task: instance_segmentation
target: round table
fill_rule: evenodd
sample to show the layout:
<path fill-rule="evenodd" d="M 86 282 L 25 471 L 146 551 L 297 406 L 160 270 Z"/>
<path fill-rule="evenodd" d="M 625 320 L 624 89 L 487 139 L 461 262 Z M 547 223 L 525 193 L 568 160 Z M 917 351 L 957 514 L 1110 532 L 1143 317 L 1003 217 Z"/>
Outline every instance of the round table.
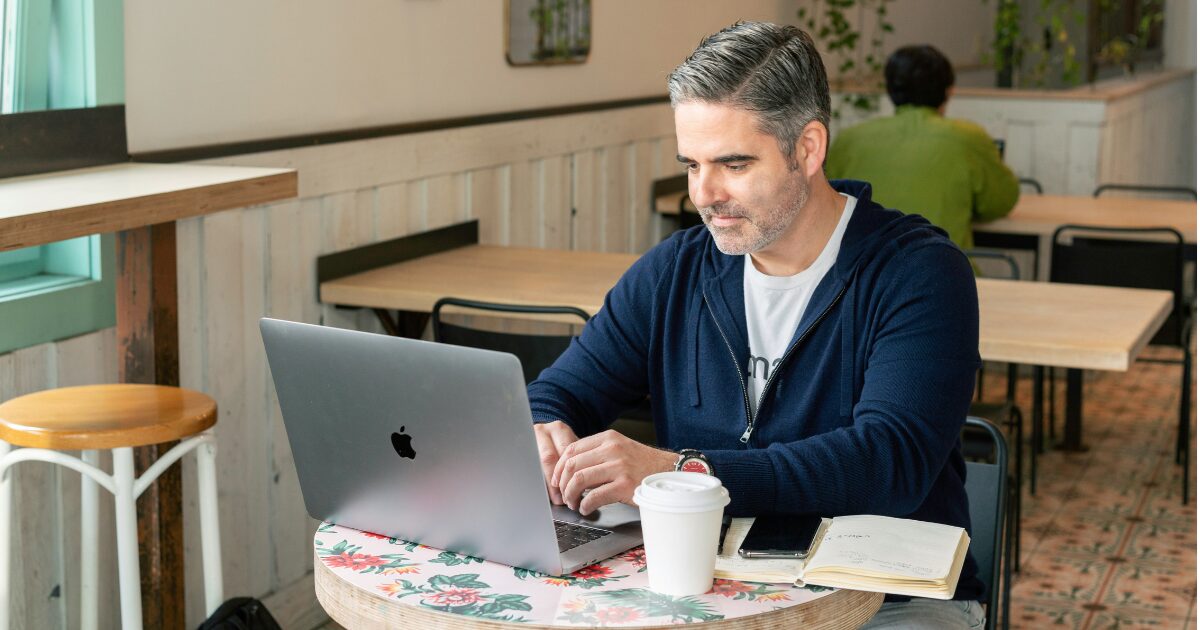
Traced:
<path fill-rule="evenodd" d="M 782 629 L 800 627 L 830 629 L 856 628 L 874 615 L 882 603 L 883 594 L 846 590 L 717 580 L 711 592 L 694 597 L 675 597 L 657 594 L 648 589 L 644 553 L 640 547 L 564 577 L 550 576 L 323 522 L 314 536 L 315 592 L 320 603 L 333 620 L 349 629 L 404 627 L 459 630 L 467 628 L 657 627 L 704 622 L 706 628 Z"/>

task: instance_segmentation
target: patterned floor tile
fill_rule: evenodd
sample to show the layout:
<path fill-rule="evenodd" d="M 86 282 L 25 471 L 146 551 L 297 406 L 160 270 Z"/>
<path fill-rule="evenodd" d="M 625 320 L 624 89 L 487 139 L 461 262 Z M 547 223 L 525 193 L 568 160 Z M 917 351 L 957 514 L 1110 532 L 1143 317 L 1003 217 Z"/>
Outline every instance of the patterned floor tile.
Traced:
<path fill-rule="evenodd" d="M 1095 600 L 1099 597 L 1103 579 L 1107 574 L 1111 564 L 1103 559 L 1071 557 L 1051 557 L 1047 555 L 1037 555 L 1025 562 L 1019 575 L 1014 578 L 1011 592 L 1013 604 L 1030 602 L 1044 607 L 1049 602 L 1056 602 L 1076 607 Z"/>
<path fill-rule="evenodd" d="M 1188 523 L 1174 519 L 1163 519 L 1139 522 L 1133 528 L 1128 542 L 1123 551 L 1123 556 L 1134 562 L 1156 564 L 1160 566 L 1170 567 L 1177 571 L 1184 572 L 1194 582 L 1196 562 L 1196 535 L 1194 522 Z"/>
<path fill-rule="evenodd" d="M 1083 422 L 1084 453 L 1066 453 L 1050 449 L 1038 457 L 1038 495 L 1023 494 L 1022 527 L 1022 571 L 1014 576 L 1010 619 L 1012 628 L 1167 628 L 1184 630 L 1196 628 L 1196 552 L 1195 419 L 1191 426 L 1192 446 L 1188 470 L 1191 500 L 1185 507 L 1180 501 L 1182 468 L 1174 463 L 1175 435 L 1178 422 L 1179 366 L 1138 362 L 1127 372 L 1085 372 Z M 1027 370 L 1017 384 L 1017 399 L 1029 420 L 1032 384 Z M 1066 381 L 1061 371 L 1057 380 L 1057 434 L 1061 440 Z M 1004 382 L 999 372 L 988 372 L 986 390 L 990 399 L 1004 394 Z M 1143 356 L 1180 357 L 1179 350 L 1149 348 Z M 1027 421 L 1026 437 L 1032 433 Z"/>
<path fill-rule="evenodd" d="M 1115 610 L 1102 609 L 1094 612 L 1089 621 L 1087 627 L 1091 630 L 1123 629 L 1140 628 L 1162 628 L 1168 630 L 1183 629 L 1187 623 L 1187 619 L 1163 617 L 1146 613 L 1142 611 L 1121 609 Z"/>
<path fill-rule="evenodd" d="M 1189 615 L 1196 596 L 1196 586 L 1195 573 L 1187 574 L 1174 567 L 1165 566 L 1160 563 L 1147 563 L 1131 560 L 1117 565 L 1116 570 L 1106 587 L 1104 595 L 1100 602 L 1110 609 L 1145 615 L 1183 619 Z"/>

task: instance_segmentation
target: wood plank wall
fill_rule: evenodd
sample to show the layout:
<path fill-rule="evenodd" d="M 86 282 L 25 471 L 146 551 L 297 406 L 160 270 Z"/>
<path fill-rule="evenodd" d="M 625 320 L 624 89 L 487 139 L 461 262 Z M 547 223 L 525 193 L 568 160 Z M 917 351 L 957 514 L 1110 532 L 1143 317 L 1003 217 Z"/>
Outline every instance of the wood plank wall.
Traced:
<path fill-rule="evenodd" d="M 666 104 L 463 128 L 212 160 L 216 163 L 298 167 L 300 174 L 300 198 L 271 205 L 243 208 L 177 224 L 182 386 L 203 390 L 218 400 L 218 482 L 226 596 L 253 595 L 264 599 L 285 628 L 312 628 L 326 620 L 313 595 L 311 542 L 315 524 L 306 514 L 258 332 L 257 318 L 267 316 L 382 332 L 371 314 L 327 308 L 316 302 L 315 259 L 321 254 L 478 218 L 483 243 L 640 253 L 658 241 L 672 226 L 650 212 L 648 199 L 651 179 L 682 172 L 676 161 L 672 116 Z M 18 629 L 78 627 L 79 480 L 77 474 L 42 463 L 26 463 L 15 468 L 17 516 L 12 608 Z M 116 381 L 116 340 L 112 329 L 0 355 L 0 400 L 51 387 Z M 191 458 L 184 459 L 188 627 L 195 627 L 203 617 L 195 472 Z M 101 627 L 119 626 L 111 503 L 102 493 L 101 576 Z"/>

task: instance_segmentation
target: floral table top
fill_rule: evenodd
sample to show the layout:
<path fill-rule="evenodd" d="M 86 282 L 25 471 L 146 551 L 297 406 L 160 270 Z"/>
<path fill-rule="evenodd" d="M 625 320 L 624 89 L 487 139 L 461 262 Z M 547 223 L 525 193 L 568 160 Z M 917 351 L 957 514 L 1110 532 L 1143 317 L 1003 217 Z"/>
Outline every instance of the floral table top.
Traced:
<path fill-rule="evenodd" d="M 763 584 L 717 579 L 712 590 L 701 596 L 675 597 L 653 593 L 648 587 L 644 549 L 639 548 L 564 576 L 551 576 L 323 522 L 313 539 L 317 558 L 339 578 L 365 591 L 413 606 L 489 620 L 564 626 L 605 627 L 685 624 L 745 616 L 803 604 L 836 591 L 820 587 L 799 588 L 781 584 Z"/>

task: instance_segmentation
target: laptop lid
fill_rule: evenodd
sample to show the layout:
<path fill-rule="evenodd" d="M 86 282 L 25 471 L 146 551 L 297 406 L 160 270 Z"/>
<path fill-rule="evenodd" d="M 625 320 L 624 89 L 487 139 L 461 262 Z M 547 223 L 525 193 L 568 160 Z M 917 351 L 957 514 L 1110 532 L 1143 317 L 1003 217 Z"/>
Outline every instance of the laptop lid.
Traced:
<path fill-rule="evenodd" d="M 565 562 L 560 556 L 539 460 L 520 362 L 509 354 L 265 318 L 260 326 L 307 512 L 313 517 L 364 530 L 555 575 L 639 544 L 627 535 L 609 538 L 605 546 L 619 545 L 613 550 L 581 549 Z M 630 521 L 613 516 L 583 519 L 566 512 L 566 520 L 603 525 Z"/>

